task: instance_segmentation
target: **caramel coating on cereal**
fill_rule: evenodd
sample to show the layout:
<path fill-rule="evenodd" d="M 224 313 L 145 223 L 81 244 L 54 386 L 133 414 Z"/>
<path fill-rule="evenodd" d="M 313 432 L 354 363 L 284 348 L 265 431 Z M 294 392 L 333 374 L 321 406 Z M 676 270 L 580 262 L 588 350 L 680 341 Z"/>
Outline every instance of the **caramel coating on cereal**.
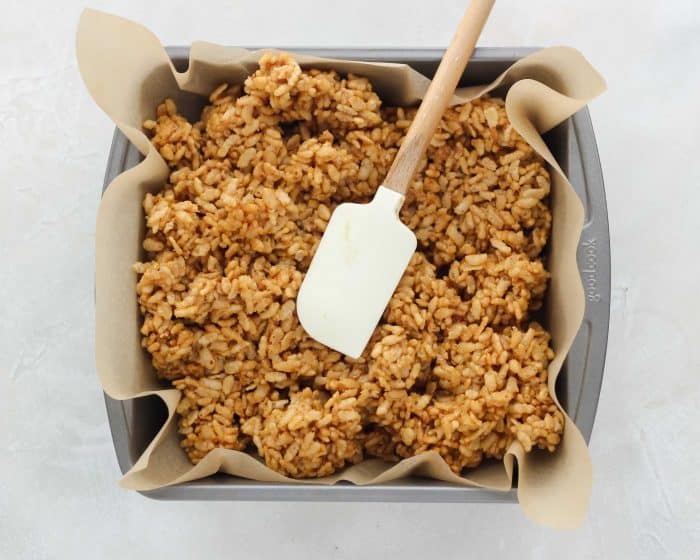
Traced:
<path fill-rule="evenodd" d="M 501 458 L 511 442 L 518 441 L 527 452 L 536 446 L 553 452 L 560 440 L 564 421 L 547 388 L 547 368 L 553 356 L 548 334 L 531 316 L 542 305 L 549 277 L 541 257 L 551 230 L 550 177 L 544 162 L 510 125 L 502 100 L 487 96 L 447 109 L 408 192 L 400 217 L 417 234 L 418 247 L 363 355 L 355 361 L 321 345 L 306 334 L 296 316 L 296 294 L 333 210 L 341 201 L 368 202 L 380 185 L 415 114 L 415 108 L 384 107 L 367 78 L 301 67 L 287 54 L 265 54 L 258 68 L 240 87 L 223 84 L 214 90 L 197 123 L 187 122 L 172 100 L 166 100 L 143 126 L 172 172 L 162 190 L 144 196 L 146 259 L 136 265 L 138 302 L 144 319 L 140 334 L 157 374 L 183 393 L 177 408 L 181 444 L 194 464 L 216 447 L 257 453 L 272 469 L 295 478 L 323 477 L 372 455 L 391 462 L 426 451 L 437 451 L 455 472 L 477 466 L 484 458 Z"/>

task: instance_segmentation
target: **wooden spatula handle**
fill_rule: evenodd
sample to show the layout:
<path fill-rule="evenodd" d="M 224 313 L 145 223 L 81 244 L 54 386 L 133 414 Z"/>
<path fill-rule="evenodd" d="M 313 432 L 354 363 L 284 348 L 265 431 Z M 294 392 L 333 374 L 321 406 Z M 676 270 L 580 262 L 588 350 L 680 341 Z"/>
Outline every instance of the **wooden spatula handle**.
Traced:
<path fill-rule="evenodd" d="M 465 13 L 448 48 L 445 53 L 433 79 L 392 165 L 382 185 L 401 194 L 405 194 L 421 159 L 447 107 L 475 47 L 478 38 L 484 26 L 495 0 L 472 0 Z"/>

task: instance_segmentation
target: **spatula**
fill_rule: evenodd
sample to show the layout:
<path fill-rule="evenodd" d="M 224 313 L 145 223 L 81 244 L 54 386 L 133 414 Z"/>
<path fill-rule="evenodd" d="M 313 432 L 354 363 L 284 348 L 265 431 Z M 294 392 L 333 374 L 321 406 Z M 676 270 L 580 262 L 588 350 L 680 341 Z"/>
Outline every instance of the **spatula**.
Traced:
<path fill-rule="evenodd" d="M 329 347 L 353 358 L 360 357 L 416 248 L 416 236 L 399 220 L 399 211 L 412 178 L 462 75 L 495 0 L 472 0 L 461 21 L 385 179 L 370 204 L 345 203 L 338 206 L 331 217 L 302 284 L 297 299 L 297 311 L 300 322 L 310 336 Z"/>

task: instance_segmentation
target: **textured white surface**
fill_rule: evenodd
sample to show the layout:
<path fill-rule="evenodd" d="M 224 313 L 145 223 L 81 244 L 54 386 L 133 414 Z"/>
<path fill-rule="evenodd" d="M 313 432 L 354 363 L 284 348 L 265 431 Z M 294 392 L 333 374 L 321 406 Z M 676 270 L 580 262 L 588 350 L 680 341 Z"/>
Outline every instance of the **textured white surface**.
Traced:
<path fill-rule="evenodd" d="M 610 90 L 591 106 L 607 186 L 613 245 L 613 300 L 607 368 L 591 447 L 595 468 L 595 484 L 589 518 L 578 532 L 556 533 L 531 525 L 516 506 L 472 505 L 247 503 L 167 503 L 150 501 L 116 487 L 118 472 L 93 363 L 93 226 L 113 126 L 85 94 L 74 63 L 73 34 L 83 1 L 3 0 L 0 24 L 0 264 L 0 558 L 65 558 L 236 557 L 243 558 L 355 558 L 363 556 L 421 558 L 495 557 L 530 558 L 697 558 L 700 541 L 699 412 L 697 318 L 700 314 L 698 249 L 700 201 L 697 140 L 700 135 L 699 103 L 700 10 L 694 0 L 667 2 L 499 0 L 480 44 L 496 46 L 569 44 L 582 50 L 609 81 Z M 189 1 L 97 0 L 90 5 L 139 20 L 170 44 L 184 44 L 199 38 L 231 44 L 271 46 L 444 46 L 467 1 L 383 1 Z"/>

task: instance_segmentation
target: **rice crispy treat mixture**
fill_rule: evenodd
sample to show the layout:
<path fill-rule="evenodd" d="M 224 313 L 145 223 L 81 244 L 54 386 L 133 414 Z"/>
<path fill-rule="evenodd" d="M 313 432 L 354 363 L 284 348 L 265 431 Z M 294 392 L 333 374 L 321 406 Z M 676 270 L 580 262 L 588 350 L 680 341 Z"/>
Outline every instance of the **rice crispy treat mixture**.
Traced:
<path fill-rule="evenodd" d="M 447 110 L 409 191 L 400 217 L 418 236 L 418 248 L 363 356 L 355 361 L 327 348 L 307 336 L 294 312 L 297 292 L 334 207 L 344 201 L 368 202 L 385 176 L 416 109 L 383 106 L 366 78 L 302 68 L 287 54 L 267 54 L 242 87 L 223 84 L 212 93 L 199 121 L 193 124 L 181 116 L 172 100 L 166 100 L 143 126 L 172 171 L 162 191 L 146 195 L 143 204 L 146 219 L 145 262 L 136 264 L 138 301 L 144 318 L 141 334 L 157 374 L 183 393 L 178 407 L 181 444 L 194 464 L 215 447 L 256 452 L 271 469 L 295 478 L 323 476 L 372 456 L 393 462 L 429 450 L 437 451 L 457 474 L 487 458 L 500 458 L 515 439 L 528 451 L 535 447 L 554 450 L 561 438 L 564 419 L 547 390 L 547 365 L 553 356 L 547 332 L 529 316 L 541 306 L 548 279 L 541 257 L 550 232 L 550 177 L 543 161 L 511 127 L 500 99 L 485 97 Z"/>

